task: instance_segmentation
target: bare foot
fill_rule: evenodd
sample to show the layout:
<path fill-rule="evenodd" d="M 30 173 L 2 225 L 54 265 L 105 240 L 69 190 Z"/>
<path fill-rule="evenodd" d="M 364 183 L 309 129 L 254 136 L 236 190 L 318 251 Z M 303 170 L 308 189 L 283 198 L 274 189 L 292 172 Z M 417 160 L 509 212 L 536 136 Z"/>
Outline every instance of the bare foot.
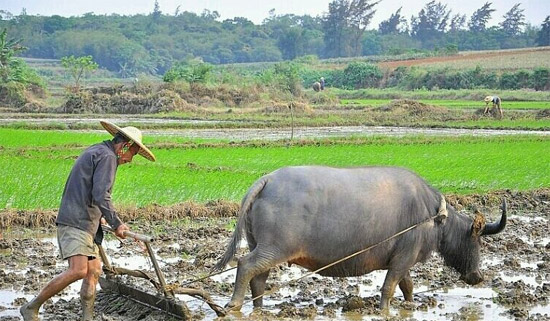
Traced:
<path fill-rule="evenodd" d="M 20 308 L 20 312 L 22 316 L 24 321 L 39 321 L 38 314 L 38 309 L 32 309 L 28 307 L 29 305 L 29 303 L 27 303 Z"/>

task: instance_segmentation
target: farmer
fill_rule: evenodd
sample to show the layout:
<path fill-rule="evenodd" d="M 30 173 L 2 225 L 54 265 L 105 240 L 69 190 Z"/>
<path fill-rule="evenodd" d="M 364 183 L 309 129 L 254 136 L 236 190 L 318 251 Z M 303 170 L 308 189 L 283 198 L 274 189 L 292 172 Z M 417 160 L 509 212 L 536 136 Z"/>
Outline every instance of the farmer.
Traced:
<path fill-rule="evenodd" d="M 97 244 L 101 244 L 103 233 L 100 222 L 103 217 L 115 231 L 116 235 L 121 238 L 125 238 L 124 232 L 130 229 L 118 218 L 111 200 L 111 192 L 118 166 L 132 161 L 133 157 L 138 153 L 150 161 L 155 161 L 155 156 L 142 143 L 142 135 L 140 130 L 134 127 L 127 127 L 121 128 L 107 121 L 100 121 L 101 125 L 114 136 L 112 140 L 107 140 L 86 149 L 77 159 L 66 182 L 56 222 L 58 243 L 61 257 L 68 260 L 69 268 L 55 277 L 47 284 L 35 298 L 19 309 L 24 321 L 37 321 L 40 306 L 47 300 L 75 281 L 83 279 L 80 295 L 82 307 L 82 320 L 92 320 L 97 282 L 102 269 Z"/>
<path fill-rule="evenodd" d="M 496 106 L 501 118 L 503 115 L 503 113 L 501 107 L 501 99 L 497 96 L 486 96 L 484 100 L 484 101 L 486 104 L 485 111 L 484 109 L 484 114 L 488 113 L 489 109 L 489 103 L 492 103 L 492 108 L 493 110 Z"/>
<path fill-rule="evenodd" d="M 325 88 L 325 81 L 324 77 L 321 77 L 320 80 L 320 90 L 324 90 Z"/>

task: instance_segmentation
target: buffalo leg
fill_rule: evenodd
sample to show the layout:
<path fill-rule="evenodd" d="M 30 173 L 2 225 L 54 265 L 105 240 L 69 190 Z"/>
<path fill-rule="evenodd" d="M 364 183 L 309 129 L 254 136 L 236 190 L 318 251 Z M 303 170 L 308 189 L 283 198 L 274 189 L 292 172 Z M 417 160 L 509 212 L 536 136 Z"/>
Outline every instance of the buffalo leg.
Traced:
<path fill-rule="evenodd" d="M 393 270 L 389 269 L 387 273 L 385 279 L 382 289 L 382 293 L 380 305 L 380 309 L 385 310 L 389 308 L 389 303 L 391 299 L 394 295 L 396 286 L 401 283 L 404 277 L 402 272 L 394 272 L 397 270 Z M 408 274 L 408 269 L 407 272 Z"/>
<path fill-rule="evenodd" d="M 408 271 L 405 276 L 399 283 L 399 286 L 403 294 L 406 301 L 408 301 L 412 302 L 413 300 L 413 283 L 409 273 Z"/>
<path fill-rule="evenodd" d="M 266 254 L 275 252 L 271 249 L 258 250 L 258 246 L 256 249 L 245 256 L 238 261 L 237 275 L 236 278 L 233 295 L 230 301 L 226 306 L 228 308 L 234 310 L 239 310 L 243 303 L 247 285 L 256 276 L 263 273 L 268 272 L 270 268 L 284 261 L 268 254 Z"/>
<path fill-rule="evenodd" d="M 262 273 L 252 278 L 250 282 L 250 286 L 253 299 L 264 294 L 266 283 L 266 281 L 269 275 L 269 270 L 267 271 Z M 254 307 L 262 307 L 263 303 L 263 297 L 259 297 L 259 298 L 253 300 L 253 303 Z"/>

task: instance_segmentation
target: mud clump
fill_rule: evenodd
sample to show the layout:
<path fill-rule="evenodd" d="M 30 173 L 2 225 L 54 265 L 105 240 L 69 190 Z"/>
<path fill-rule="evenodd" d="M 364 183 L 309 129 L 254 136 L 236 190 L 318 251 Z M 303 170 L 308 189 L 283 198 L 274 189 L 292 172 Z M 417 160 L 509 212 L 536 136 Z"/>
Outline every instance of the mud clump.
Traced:
<path fill-rule="evenodd" d="M 292 112 L 301 114 L 306 113 L 312 113 L 313 109 L 306 103 L 300 102 L 287 103 L 279 102 L 270 102 L 262 110 L 263 114 L 280 113 L 286 113 L 290 114 L 292 110 Z"/>
<path fill-rule="evenodd" d="M 389 112 L 397 114 L 405 114 L 409 116 L 418 117 L 440 115 L 444 115 L 448 113 L 448 109 L 444 107 L 440 107 L 426 104 L 415 100 L 403 99 L 398 100 L 392 100 L 388 105 L 380 107 L 377 110 L 381 112 Z"/>
<path fill-rule="evenodd" d="M 502 196 L 509 202 L 508 226 L 501 233 L 484 237 L 481 248 L 482 269 L 485 279 L 482 285 L 471 288 L 460 281 L 457 272 L 445 266 L 442 258 L 436 254 L 426 261 L 415 265 L 410 272 L 414 285 L 414 302 L 405 302 L 398 287 L 390 305 L 391 313 L 398 316 L 386 316 L 378 309 L 382 281 L 373 276 L 377 272 L 356 278 L 327 278 L 316 275 L 297 280 L 306 270 L 281 264 L 271 269 L 264 300 L 264 309 L 248 312 L 251 306 L 249 289 L 246 297 L 243 317 L 228 316 L 232 320 L 331 319 L 345 319 L 347 314 L 365 319 L 386 320 L 399 320 L 403 318 L 449 320 L 483 319 L 501 313 L 503 318 L 522 320 L 550 320 L 547 307 L 550 294 L 550 244 L 547 239 L 549 214 L 548 189 L 529 192 L 502 191 L 485 195 L 447 196 L 465 215 L 471 215 L 473 206 L 483 208 L 496 216 Z M 127 222 L 139 232 L 156 236 L 152 246 L 155 250 L 168 284 L 200 289 L 211 294 L 217 304 L 222 306 L 228 302 L 233 290 L 234 274 L 205 278 L 224 251 L 231 236 L 239 205 L 232 202 L 215 201 L 193 206 L 180 204 L 175 208 L 153 205 L 148 209 L 126 209 L 120 213 L 136 220 Z M 0 290 L 17 293 L 3 308 L 15 311 L 25 300 L 25 295 L 36 295 L 45 284 L 66 267 L 66 263 L 59 263 L 52 235 L 36 239 L 18 234 L 0 240 Z M 111 293 L 100 291 L 96 300 L 94 321 L 171 320 L 168 316 Z M 41 313 L 42 320 L 79 320 L 81 311 L 77 293 L 65 290 L 57 301 L 49 300 Z M 105 247 L 108 257 L 122 261 L 144 257 L 135 243 L 127 239 L 120 245 L 110 234 L 106 238 Z M 188 304 L 194 320 L 212 320 L 216 316 L 203 302 Z M 132 278 L 123 280 L 143 291 L 156 291 L 148 281 Z M 448 294 L 453 288 L 463 293 L 457 301 L 454 294 Z M 247 254 L 248 248 L 238 248 L 237 258 Z M 154 273 L 152 267 L 146 263 L 144 267 L 130 266 Z M 20 320 L 16 317 L 0 317 L 0 321 Z M 158 219 L 146 219 L 147 215 L 158 215 Z M 489 310 L 491 314 L 483 316 L 483 310 Z M 543 314 L 534 313 L 542 308 Z"/>
<path fill-rule="evenodd" d="M 539 111 L 538 111 L 535 116 L 536 119 L 543 119 L 550 118 L 550 109 L 544 109 Z"/>
<path fill-rule="evenodd" d="M 304 308 L 299 308 L 290 303 L 284 303 L 279 304 L 275 306 L 281 310 L 275 315 L 279 318 L 286 318 L 297 319 L 295 318 L 304 319 L 310 319 L 314 318 L 317 314 L 317 309 L 314 305 L 310 305 Z"/>

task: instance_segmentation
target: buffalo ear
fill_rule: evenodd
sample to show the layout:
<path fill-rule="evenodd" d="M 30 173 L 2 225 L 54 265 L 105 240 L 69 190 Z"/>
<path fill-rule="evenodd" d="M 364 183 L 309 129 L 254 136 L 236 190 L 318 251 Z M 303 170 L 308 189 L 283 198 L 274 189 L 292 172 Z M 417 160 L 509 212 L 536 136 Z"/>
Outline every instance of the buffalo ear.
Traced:
<path fill-rule="evenodd" d="M 479 236 L 480 236 L 484 229 L 486 224 L 486 220 L 483 214 L 477 210 L 476 209 L 475 216 L 472 223 L 471 230 L 472 235 Z"/>

